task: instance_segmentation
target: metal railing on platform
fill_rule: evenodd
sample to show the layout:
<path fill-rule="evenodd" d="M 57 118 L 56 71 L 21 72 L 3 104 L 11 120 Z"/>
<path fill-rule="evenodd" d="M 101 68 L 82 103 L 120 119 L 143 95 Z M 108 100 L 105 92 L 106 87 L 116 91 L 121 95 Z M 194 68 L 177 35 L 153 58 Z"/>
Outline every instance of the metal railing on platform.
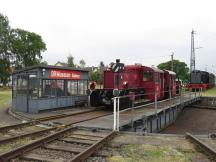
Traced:
<path fill-rule="evenodd" d="M 185 101 L 189 101 L 195 98 L 202 96 L 202 89 L 197 89 L 193 92 L 187 91 L 184 89 L 180 89 L 178 94 L 174 97 L 170 97 L 172 96 L 172 92 L 170 91 L 166 91 L 160 92 L 160 95 L 158 92 L 154 92 L 142 94 L 137 94 L 139 95 L 132 94 L 124 96 L 118 96 L 113 98 L 113 118 L 113 130 L 118 131 L 119 131 L 120 125 L 120 112 L 122 113 L 126 111 L 131 111 L 131 113 L 130 117 L 132 125 L 133 125 L 134 115 L 134 110 L 137 109 L 145 107 L 150 107 L 154 109 L 155 116 L 157 116 L 158 112 L 158 106 L 169 107 L 171 107 L 175 105 L 182 105 Z M 163 93 L 168 93 L 169 95 L 168 99 L 163 99 L 158 97 Z M 149 96 L 154 97 L 154 100 L 147 100 Z M 158 103 L 162 103 L 159 106 Z M 165 103 L 165 105 L 162 104 Z"/>

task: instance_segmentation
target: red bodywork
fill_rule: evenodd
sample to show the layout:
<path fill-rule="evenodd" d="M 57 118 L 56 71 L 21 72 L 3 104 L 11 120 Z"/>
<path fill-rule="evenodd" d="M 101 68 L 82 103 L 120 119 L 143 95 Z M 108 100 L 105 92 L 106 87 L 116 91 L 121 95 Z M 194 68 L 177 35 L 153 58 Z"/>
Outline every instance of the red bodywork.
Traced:
<path fill-rule="evenodd" d="M 150 100 L 154 100 L 154 96 L 155 90 L 157 93 L 157 99 L 162 99 L 164 96 L 164 92 L 163 94 L 164 88 L 164 72 L 161 70 L 144 66 L 138 65 L 126 65 L 124 71 L 120 73 L 115 73 L 110 69 L 104 71 L 104 89 L 106 90 L 110 90 L 115 89 L 124 90 L 126 89 L 130 91 L 140 90 L 144 90 L 146 95 L 146 99 Z M 119 83 L 118 85 L 118 81 L 119 79 Z"/>
<path fill-rule="evenodd" d="M 164 75 L 165 83 L 164 82 L 165 87 L 165 91 L 169 91 L 171 88 L 171 96 L 175 96 L 176 94 L 176 87 L 175 76 L 176 74 L 174 72 L 166 70 L 162 70 L 164 71 Z"/>
<path fill-rule="evenodd" d="M 187 85 L 187 90 L 188 88 L 191 92 L 193 89 L 199 89 L 206 90 L 208 88 L 208 84 L 195 84 L 191 83 Z"/>

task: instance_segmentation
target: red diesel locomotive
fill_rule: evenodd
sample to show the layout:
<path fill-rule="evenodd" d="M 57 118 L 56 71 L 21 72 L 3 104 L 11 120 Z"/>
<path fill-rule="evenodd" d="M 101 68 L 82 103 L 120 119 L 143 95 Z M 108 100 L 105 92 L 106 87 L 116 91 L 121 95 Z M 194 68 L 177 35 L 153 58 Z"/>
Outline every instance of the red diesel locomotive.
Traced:
<path fill-rule="evenodd" d="M 92 106 L 108 105 L 112 105 L 112 98 L 115 96 L 124 96 L 133 94 L 136 95 L 140 94 L 140 97 L 136 97 L 136 99 L 145 99 L 145 101 L 154 101 L 156 92 L 157 100 L 161 100 L 167 98 L 171 95 L 172 96 L 176 96 L 175 73 L 167 70 L 161 70 L 153 67 L 149 67 L 140 65 L 125 65 L 123 70 L 120 72 L 116 72 L 112 70 L 112 65 L 108 69 L 104 71 L 104 76 L 103 81 L 104 89 L 94 89 L 93 85 L 90 86 L 91 90 L 90 101 Z M 172 90 L 170 95 L 169 90 Z M 125 99 L 128 101 L 129 97 Z"/>

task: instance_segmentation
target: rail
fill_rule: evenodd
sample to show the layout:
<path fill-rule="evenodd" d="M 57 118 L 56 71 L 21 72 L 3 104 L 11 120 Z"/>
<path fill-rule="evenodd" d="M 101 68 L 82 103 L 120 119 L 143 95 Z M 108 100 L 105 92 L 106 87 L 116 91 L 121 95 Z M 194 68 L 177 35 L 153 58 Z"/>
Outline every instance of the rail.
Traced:
<path fill-rule="evenodd" d="M 80 129 L 77 127 L 69 127 L 50 135 L 40 139 L 36 141 L 18 148 L 0 155 L 0 161 L 3 162 L 9 161 L 14 159 L 20 159 L 18 160 L 24 159 L 28 160 L 30 159 L 34 161 L 35 160 L 42 160 L 47 159 L 44 161 L 52 161 L 53 159 L 49 157 L 45 158 L 38 154 L 37 155 L 31 152 L 38 148 L 44 148 L 50 150 L 56 150 L 64 152 L 68 152 L 72 153 L 73 157 L 64 161 L 72 162 L 76 162 L 83 161 L 90 156 L 96 151 L 100 149 L 104 145 L 114 138 L 117 133 L 116 131 L 108 132 L 103 132 L 102 134 L 95 132 L 93 132 L 97 134 L 92 134 L 92 130 L 86 133 L 80 133 Z M 85 149 L 84 146 L 83 146 L 79 148 L 74 147 L 70 147 L 66 145 L 65 146 L 54 144 L 57 141 L 63 141 L 63 143 L 73 143 L 73 145 L 77 143 L 78 143 L 77 147 L 80 143 L 81 144 L 85 145 Z M 86 131 L 85 128 L 84 131 Z"/>
<path fill-rule="evenodd" d="M 191 141 L 196 145 L 200 147 L 205 154 L 209 157 L 214 160 L 216 160 L 216 151 L 211 147 L 207 144 L 202 141 L 190 133 L 187 132 L 186 134 L 186 138 L 187 138 Z"/>
<path fill-rule="evenodd" d="M 74 124 L 90 120 L 94 119 L 108 115 L 112 114 L 112 112 L 104 112 L 103 110 L 100 110 L 96 111 L 92 111 L 84 112 L 85 116 L 84 118 L 82 117 L 80 117 L 80 115 L 83 116 L 83 114 L 82 113 L 78 113 L 74 114 L 74 115 L 72 120 L 67 120 L 67 118 L 64 124 L 64 120 L 60 125 L 54 126 L 50 128 L 46 128 L 42 130 L 36 131 L 32 131 L 24 134 L 24 130 L 21 130 L 23 133 L 20 134 L 20 133 L 9 135 L 13 137 L 10 137 L 4 138 L 0 140 L 0 144 L 3 144 L 15 141 L 28 137 L 32 138 L 33 137 L 37 137 L 41 135 L 47 135 L 48 132 L 50 134 L 51 131 L 57 131 L 64 128 L 72 126 Z M 19 128 L 20 124 L 16 125 L 8 126 L 7 129 L 12 128 Z M 22 123 L 21 125 L 21 129 L 23 127 Z M 5 127 L 3 127 L 3 130 L 5 130 Z M 51 117 L 52 120 L 55 118 Z M 29 126 L 33 126 L 35 125 L 31 125 Z M 96 114 L 94 113 L 97 112 Z M 100 112 L 102 113 L 97 113 Z M 55 123 L 55 120 L 54 121 Z"/>
<path fill-rule="evenodd" d="M 99 107 L 99 108 L 91 110 L 82 111 L 69 114 L 61 114 L 53 115 L 48 117 L 44 117 L 32 120 L 33 121 L 30 121 L 22 123 L 11 125 L 0 127 L 0 132 L 4 132 L 9 130 L 12 129 L 18 129 L 29 126 L 33 126 L 41 123 L 42 122 L 58 119 L 59 119 L 72 116 L 83 114 L 85 113 L 96 112 L 100 110 L 102 110 L 105 108 L 103 107 Z M 76 124 L 74 123 L 73 123 L 71 124 Z"/>
<path fill-rule="evenodd" d="M 90 156 L 97 150 L 100 148 L 109 141 L 117 134 L 115 133 L 117 132 L 113 131 L 110 133 L 105 137 L 99 141 L 88 148 L 84 151 L 80 153 L 71 160 L 68 162 L 78 162 L 83 161 Z"/>
<path fill-rule="evenodd" d="M 27 152 L 32 150 L 42 145 L 52 141 L 59 138 L 63 136 L 67 133 L 77 129 L 77 127 L 69 127 L 71 128 L 67 128 L 54 134 L 47 136 L 41 139 L 31 143 L 27 145 L 22 146 L 18 148 L 8 152 L 0 155 L 0 161 L 2 162 L 6 162 L 12 159 L 18 157 L 16 156 L 20 156 Z"/>

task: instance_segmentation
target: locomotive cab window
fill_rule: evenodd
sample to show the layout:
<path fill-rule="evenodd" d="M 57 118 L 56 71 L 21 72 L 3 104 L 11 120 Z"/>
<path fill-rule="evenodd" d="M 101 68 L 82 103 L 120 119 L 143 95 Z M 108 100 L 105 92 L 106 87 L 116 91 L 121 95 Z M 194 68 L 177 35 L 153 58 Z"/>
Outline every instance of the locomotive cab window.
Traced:
<path fill-rule="evenodd" d="M 159 73 L 155 73 L 155 81 L 156 83 L 160 83 L 160 74 Z"/>
<path fill-rule="evenodd" d="M 143 81 L 152 81 L 153 80 L 153 76 L 152 72 L 148 71 L 146 72 L 144 72 L 143 75 Z"/>

